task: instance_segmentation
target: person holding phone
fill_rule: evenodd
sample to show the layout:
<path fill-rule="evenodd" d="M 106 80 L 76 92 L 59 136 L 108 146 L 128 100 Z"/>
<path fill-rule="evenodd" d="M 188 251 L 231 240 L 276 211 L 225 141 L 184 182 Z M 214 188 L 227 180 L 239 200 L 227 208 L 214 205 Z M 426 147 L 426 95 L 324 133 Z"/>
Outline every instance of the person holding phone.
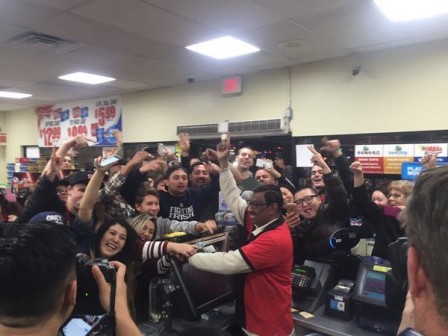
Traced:
<path fill-rule="evenodd" d="M 370 199 L 366 189 L 361 162 L 353 162 L 350 167 L 354 175 L 353 203 L 361 214 L 367 219 L 367 223 L 369 230 L 375 234 L 375 244 L 372 253 L 373 256 L 381 257 L 382 259 L 389 260 L 388 245 L 405 235 L 404 230 L 400 222 L 400 213 L 405 208 L 407 200 L 412 192 L 412 185 L 406 181 L 392 181 L 388 188 L 389 192 L 385 200 L 380 190 L 375 190 Z"/>
<path fill-rule="evenodd" d="M 75 305 L 77 285 L 76 278 L 76 244 L 68 229 L 62 225 L 42 224 L 11 224 L 15 226 L 8 236 L 0 240 L 0 335 L 24 335 L 35 336 L 42 335 L 57 336 L 61 327 L 71 314 Z M 116 278 L 115 311 L 117 336 L 141 336 L 140 331 L 131 318 L 127 305 L 126 285 L 124 281 L 126 266 L 118 262 L 110 262 L 117 269 Z M 98 286 L 100 303 L 107 312 L 110 308 L 110 296 L 111 286 L 105 279 L 98 266 L 93 266 L 92 274 Z"/>

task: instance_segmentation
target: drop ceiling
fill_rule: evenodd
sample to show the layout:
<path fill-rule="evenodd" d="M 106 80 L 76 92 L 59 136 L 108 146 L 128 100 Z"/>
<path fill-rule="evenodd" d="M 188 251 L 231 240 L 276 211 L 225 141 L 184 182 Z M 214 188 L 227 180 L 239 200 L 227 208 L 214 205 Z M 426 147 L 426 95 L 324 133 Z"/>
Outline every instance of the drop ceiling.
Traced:
<path fill-rule="evenodd" d="M 392 23 L 379 12 L 370 0 L 4 0 L 0 0 L 0 89 L 31 93 L 33 97 L 21 100 L 0 99 L 0 112 L 29 107 L 185 84 L 190 77 L 198 81 L 234 74 L 243 74 L 406 45 L 448 38 L 448 20 L 444 17 L 412 23 Z M 187 50 L 185 46 L 225 35 L 231 35 L 258 46 L 262 51 L 251 55 L 225 60 L 214 60 Z M 59 80 L 58 76 L 76 71 L 90 72 L 117 78 L 114 82 L 96 86 L 71 83 Z M 30 32 L 49 35 L 66 41 L 70 44 L 60 48 L 44 43 L 21 43 L 17 38 Z"/>

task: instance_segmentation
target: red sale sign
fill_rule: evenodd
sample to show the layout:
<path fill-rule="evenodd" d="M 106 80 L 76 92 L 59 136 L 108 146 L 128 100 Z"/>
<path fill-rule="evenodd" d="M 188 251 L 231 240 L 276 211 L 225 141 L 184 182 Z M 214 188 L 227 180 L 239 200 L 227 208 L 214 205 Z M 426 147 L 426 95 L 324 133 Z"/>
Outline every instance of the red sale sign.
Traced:
<path fill-rule="evenodd" d="M 116 130 L 122 130 L 122 105 L 120 96 L 114 96 L 57 105 L 37 107 L 36 111 L 38 118 L 39 147 L 49 147 L 58 146 L 61 142 L 68 138 L 80 135 L 95 139 L 95 146 L 111 146 L 115 145 L 115 139 L 112 134 Z"/>

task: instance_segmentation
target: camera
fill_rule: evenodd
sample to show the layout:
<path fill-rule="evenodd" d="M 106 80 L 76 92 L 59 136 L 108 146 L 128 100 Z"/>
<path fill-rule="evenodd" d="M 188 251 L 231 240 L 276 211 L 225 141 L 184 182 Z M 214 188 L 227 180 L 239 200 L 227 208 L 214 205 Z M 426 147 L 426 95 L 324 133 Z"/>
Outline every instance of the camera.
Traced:
<path fill-rule="evenodd" d="M 107 259 L 90 259 L 86 254 L 78 254 L 77 257 L 76 269 L 77 281 L 77 290 L 76 305 L 72 314 L 73 315 L 101 315 L 106 313 L 106 312 L 100 303 L 98 286 L 92 274 L 92 266 L 97 265 L 103 274 L 107 282 L 112 284 L 116 279 L 116 270 L 114 266 L 110 265 Z"/>

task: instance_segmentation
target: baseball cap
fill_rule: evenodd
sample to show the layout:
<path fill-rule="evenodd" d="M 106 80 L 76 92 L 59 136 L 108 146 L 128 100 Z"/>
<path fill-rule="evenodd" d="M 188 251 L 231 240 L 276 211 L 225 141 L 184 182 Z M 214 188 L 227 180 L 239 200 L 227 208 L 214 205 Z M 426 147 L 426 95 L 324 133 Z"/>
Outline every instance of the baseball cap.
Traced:
<path fill-rule="evenodd" d="M 68 181 L 70 186 L 73 186 L 77 184 L 88 184 L 89 181 L 92 175 L 85 171 L 79 171 L 69 175 L 67 178 Z"/>
<path fill-rule="evenodd" d="M 41 212 L 32 217 L 29 222 L 30 224 L 45 223 L 56 224 L 61 225 L 65 225 L 65 218 L 60 213 L 52 211 L 47 211 L 49 212 Z"/>

